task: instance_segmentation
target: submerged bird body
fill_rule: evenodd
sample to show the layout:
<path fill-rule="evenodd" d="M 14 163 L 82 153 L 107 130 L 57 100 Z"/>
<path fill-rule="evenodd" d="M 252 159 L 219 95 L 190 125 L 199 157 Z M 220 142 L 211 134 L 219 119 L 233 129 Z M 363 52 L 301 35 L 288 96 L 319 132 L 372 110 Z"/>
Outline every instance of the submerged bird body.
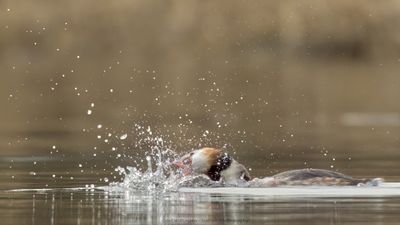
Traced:
<path fill-rule="evenodd" d="M 286 171 L 275 175 L 271 177 L 267 177 L 262 179 L 255 179 L 250 182 L 250 175 L 244 166 L 235 160 L 229 155 L 221 150 L 213 148 L 204 148 L 195 150 L 185 155 L 179 160 L 173 163 L 180 168 L 184 176 L 193 174 L 197 175 L 202 174 L 207 175 L 212 181 L 222 181 L 228 184 L 237 184 L 249 182 L 247 183 L 257 183 L 257 186 L 269 187 L 274 186 L 282 186 L 307 185 L 330 186 L 345 186 L 369 184 L 375 185 L 382 180 L 380 179 L 357 179 L 337 172 L 320 169 L 303 169 Z"/>
<path fill-rule="evenodd" d="M 366 179 L 359 179 L 348 176 L 341 173 L 336 172 L 327 170 L 319 169 L 301 169 L 297 170 L 292 170 L 280 173 L 273 176 L 273 179 L 276 186 L 287 185 L 307 185 L 330 186 L 348 186 L 363 184 L 367 183 L 372 180 Z"/>

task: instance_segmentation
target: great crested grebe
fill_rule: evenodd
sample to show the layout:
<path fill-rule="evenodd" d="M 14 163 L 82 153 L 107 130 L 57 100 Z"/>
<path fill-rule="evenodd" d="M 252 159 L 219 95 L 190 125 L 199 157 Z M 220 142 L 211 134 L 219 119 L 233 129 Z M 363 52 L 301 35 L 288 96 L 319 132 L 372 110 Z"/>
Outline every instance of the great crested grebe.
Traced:
<path fill-rule="evenodd" d="M 204 174 L 214 181 L 222 181 L 229 184 L 245 183 L 251 179 L 249 174 L 245 167 L 234 159 L 228 154 L 219 149 L 211 148 L 207 147 L 192 151 L 173 163 L 176 166 L 181 169 L 183 176 Z M 345 186 L 369 184 L 376 185 L 382 179 L 359 179 L 336 172 L 322 169 L 301 169 L 282 172 L 271 177 L 267 177 L 263 179 L 256 179 L 259 186 L 265 186 L 304 185 L 340 186 Z"/>

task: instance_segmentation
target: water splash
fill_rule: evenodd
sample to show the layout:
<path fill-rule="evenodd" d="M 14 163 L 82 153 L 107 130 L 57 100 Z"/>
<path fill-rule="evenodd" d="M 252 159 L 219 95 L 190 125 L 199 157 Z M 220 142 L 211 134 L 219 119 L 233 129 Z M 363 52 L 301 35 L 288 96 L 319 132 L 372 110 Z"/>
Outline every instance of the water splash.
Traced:
<path fill-rule="evenodd" d="M 223 184 L 211 180 L 205 175 L 183 176 L 179 170 L 173 166 L 172 162 L 179 158 L 179 154 L 166 144 L 163 138 L 154 134 L 150 127 L 146 127 L 135 125 L 136 135 L 142 136 L 133 144 L 145 153 L 141 160 L 134 160 L 132 166 L 120 167 L 120 166 L 115 169 L 123 178 L 122 182 L 109 183 L 111 188 L 122 188 L 127 190 L 144 191 L 148 193 L 163 193 L 172 191 L 176 191 L 181 187 L 201 187 L 220 186 Z M 121 140 L 125 140 L 127 135 L 123 134 Z"/>
<path fill-rule="evenodd" d="M 174 189 L 174 185 L 176 182 L 177 176 L 172 168 L 170 163 L 172 159 L 169 155 L 168 148 L 166 151 L 162 151 L 158 148 L 155 149 L 158 149 L 156 154 L 151 154 L 146 157 L 147 165 L 147 169 L 143 170 L 138 167 L 133 166 L 129 166 L 125 168 L 119 167 L 115 170 L 125 177 L 121 183 L 114 183 L 110 185 L 114 185 L 130 189 L 146 191 L 151 192 L 164 192 L 168 190 Z M 155 169 L 152 168 L 155 163 Z"/>

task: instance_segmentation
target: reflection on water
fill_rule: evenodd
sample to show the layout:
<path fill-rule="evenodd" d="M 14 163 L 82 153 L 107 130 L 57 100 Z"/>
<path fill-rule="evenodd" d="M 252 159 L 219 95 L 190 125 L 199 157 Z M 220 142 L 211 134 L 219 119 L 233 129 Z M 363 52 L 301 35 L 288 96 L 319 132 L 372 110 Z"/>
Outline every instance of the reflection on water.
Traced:
<path fill-rule="evenodd" d="M 291 223 L 302 224 L 313 224 L 317 222 L 327 224 L 397 224 L 399 220 L 400 197 L 381 198 L 288 198 L 236 195 L 188 193 L 171 193 L 160 196 L 150 196 L 142 193 L 126 191 L 114 193 L 102 191 L 78 190 L 52 190 L 48 191 L 26 192 L 0 192 L 0 217 L 10 225 L 25 224 L 116 224 L 122 225 L 127 224 L 287 224 Z"/>

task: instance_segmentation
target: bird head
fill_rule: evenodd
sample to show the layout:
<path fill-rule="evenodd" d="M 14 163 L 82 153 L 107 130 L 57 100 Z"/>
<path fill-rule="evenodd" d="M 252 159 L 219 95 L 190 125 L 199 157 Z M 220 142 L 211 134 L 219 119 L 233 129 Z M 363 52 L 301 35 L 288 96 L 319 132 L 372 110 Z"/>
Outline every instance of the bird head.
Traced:
<path fill-rule="evenodd" d="M 180 169 L 183 176 L 203 174 L 207 175 L 210 179 L 214 181 L 218 181 L 222 180 L 228 183 L 237 183 L 243 181 L 250 181 L 250 176 L 248 172 L 244 166 L 235 160 L 227 153 L 219 149 L 211 148 L 207 147 L 191 151 L 183 156 L 178 160 L 176 160 L 173 164 Z"/>

